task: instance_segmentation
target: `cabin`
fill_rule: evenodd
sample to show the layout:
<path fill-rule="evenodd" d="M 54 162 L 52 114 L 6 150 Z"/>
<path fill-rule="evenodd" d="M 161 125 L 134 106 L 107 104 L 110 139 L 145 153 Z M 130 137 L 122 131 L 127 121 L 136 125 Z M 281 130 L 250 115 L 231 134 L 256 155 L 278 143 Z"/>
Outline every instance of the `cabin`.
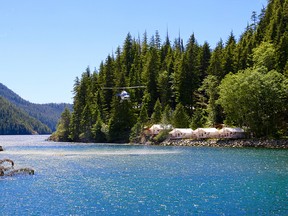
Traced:
<path fill-rule="evenodd" d="M 193 138 L 193 130 L 189 128 L 174 128 L 170 133 L 169 131 L 170 138 L 173 139 L 189 139 Z"/>
<path fill-rule="evenodd" d="M 225 127 L 220 130 L 219 131 L 219 137 L 222 138 L 232 138 L 234 139 L 245 138 L 245 131 L 243 129 L 239 128 L 233 128 Z"/>
<path fill-rule="evenodd" d="M 219 138 L 219 131 L 215 128 L 197 128 L 197 129 L 193 131 L 193 138 L 199 139 L 212 138 Z"/>
<path fill-rule="evenodd" d="M 169 125 L 161 124 L 156 124 L 152 125 L 149 129 L 149 134 L 153 136 L 157 135 L 163 130 L 169 130 L 173 129 L 172 125 L 168 124 Z"/>

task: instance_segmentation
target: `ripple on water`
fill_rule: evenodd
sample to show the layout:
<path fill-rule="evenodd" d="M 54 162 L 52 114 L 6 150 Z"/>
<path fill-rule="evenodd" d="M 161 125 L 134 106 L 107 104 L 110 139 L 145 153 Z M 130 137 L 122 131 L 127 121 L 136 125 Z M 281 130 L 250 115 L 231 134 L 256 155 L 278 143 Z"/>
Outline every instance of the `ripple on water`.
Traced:
<path fill-rule="evenodd" d="M 287 205 L 288 201 L 288 152 L 283 150 L 236 149 L 222 148 L 202 148 L 139 146 L 115 145 L 68 144 L 44 142 L 42 137 L 32 138 L 20 136 L 21 137 L 9 137 L 6 151 L 1 153 L 1 157 L 8 157 L 14 160 L 17 166 L 33 167 L 36 171 L 35 176 L 19 176 L 0 178 L 1 208 L 1 215 L 108 215 L 191 215 L 195 214 L 214 215 L 288 215 Z M 5 137 L 0 137 L 1 145 L 5 146 Z"/>

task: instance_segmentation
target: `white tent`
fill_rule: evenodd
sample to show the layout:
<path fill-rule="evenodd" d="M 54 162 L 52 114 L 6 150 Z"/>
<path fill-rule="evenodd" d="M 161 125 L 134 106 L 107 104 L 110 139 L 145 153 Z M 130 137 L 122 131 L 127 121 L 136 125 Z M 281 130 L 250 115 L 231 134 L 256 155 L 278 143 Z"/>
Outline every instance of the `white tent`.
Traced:
<path fill-rule="evenodd" d="M 199 128 L 195 130 L 194 129 L 193 136 L 198 139 L 205 138 L 218 138 L 219 136 L 219 131 L 215 128 Z"/>
<path fill-rule="evenodd" d="M 243 129 L 239 128 L 233 128 L 226 127 L 222 128 L 219 132 L 221 138 L 244 138 L 245 136 L 245 131 Z"/>
<path fill-rule="evenodd" d="M 153 124 L 155 125 L 152 125 L 149 129 L 151 135 L 155 135 L 159 134 L 162 130 L 171 130 L 173 128 L 172 125 L 157 124 Z"/>
<path fill-rule="evenodd" d="M 193 130 L 189 128 L 177 128 L 173 129 L 170 133 L 169 131 L 170 137 L 172 139 L 186 139 L 184 138 L 188 139 L 193 137 Z"/>

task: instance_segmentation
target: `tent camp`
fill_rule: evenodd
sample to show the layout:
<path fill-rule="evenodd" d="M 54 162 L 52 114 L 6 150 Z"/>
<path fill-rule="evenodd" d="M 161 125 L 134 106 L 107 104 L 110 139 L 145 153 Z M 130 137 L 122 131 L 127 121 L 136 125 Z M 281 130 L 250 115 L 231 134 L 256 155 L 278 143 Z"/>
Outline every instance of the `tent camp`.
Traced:
<path fill-rule="evenodd" d="M 174 129 L 170 132 L 169 133 L 171 139 L 188 139 L 193 137 L 193 130 L 189 128 L 176 128 Z"/>
<path fill-rule="evenodd" d="M 197 129 L 193 131 L 193 137 L 198 139 L 207 138 L 218 138 L 219 136 L 219 131 L 215 128 L 197 128 Z"/>
<path fill-rule="evenodd" d="M 219 129 L 219 134 L 220 138 L 244 138 L 245 136 L 245 131 L 243 129 L 239 128 L 233 128 L 225 127 L 220 130 Z"/>

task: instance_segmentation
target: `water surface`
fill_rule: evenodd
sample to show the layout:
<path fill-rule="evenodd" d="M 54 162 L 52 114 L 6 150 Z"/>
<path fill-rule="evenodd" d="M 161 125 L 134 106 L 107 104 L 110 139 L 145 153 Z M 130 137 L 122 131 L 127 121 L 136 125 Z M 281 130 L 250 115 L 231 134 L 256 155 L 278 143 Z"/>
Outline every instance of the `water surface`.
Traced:
<path fill-rule="evenodd" d="M 5 152 L 0 152 L 0 159 L 7 158 L 14 160 L 16 168 L 27 167 L 35 169 L 35 176 L 22 175 L 0 178 L 0 215 L 288 215 L 288 150 L 242 148 L 175 147 L 115 145 L 109 145 L 70 143 L 58 143 L 44 141 L 48 136 L 0 136 L 0 143 L 4 148 Z"/>

